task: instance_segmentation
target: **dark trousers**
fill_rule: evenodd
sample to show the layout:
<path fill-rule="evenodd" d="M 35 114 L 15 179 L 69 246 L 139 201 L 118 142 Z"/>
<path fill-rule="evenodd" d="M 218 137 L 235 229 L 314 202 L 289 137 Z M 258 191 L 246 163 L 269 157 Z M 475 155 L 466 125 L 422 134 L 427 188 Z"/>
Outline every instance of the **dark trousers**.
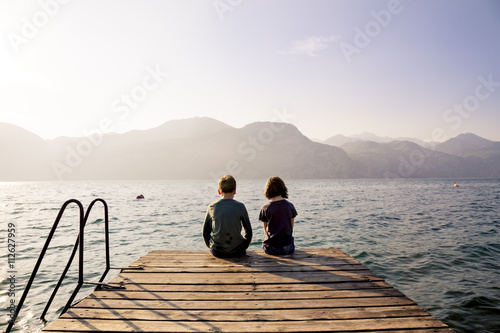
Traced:
<path fill-rule="evenodd" d="M 236 252 L 232 253 L 228 253 L 217 251 L 213 249 L 210 249 L 211 253 L 216 257 L 221 258 L 231 258 L 244 256 L 246 253 L 246 251 L 244 250 L 240 250 Z"/>
<path fill-rule="evenodd" d="M 295 248 L 294 244 L 292 244 L 287 246 L 281 247 L 263 246 L 263 249 L 266 254 L 277 255 L 282 255 L 291 254 L 294 252 Z"/>

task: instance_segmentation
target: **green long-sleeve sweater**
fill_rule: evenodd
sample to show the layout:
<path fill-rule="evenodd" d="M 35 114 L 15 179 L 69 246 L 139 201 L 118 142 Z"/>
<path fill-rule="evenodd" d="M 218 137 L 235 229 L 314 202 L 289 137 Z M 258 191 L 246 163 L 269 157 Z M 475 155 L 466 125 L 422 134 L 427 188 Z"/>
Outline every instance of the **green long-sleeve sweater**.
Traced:
<path fill-rule="evenodd" d="M 217 251 L 227 253 L 234 253 L 248 248 L 252 238 L 252 229 L 247 210 L 244 204 L 233 199 L 221 199 L 212 203 L 208 206 L 203 227 L 203 237 L 207 246 L 208 247 Z M 241 234 L 242 228 L 244 229 L 244 235 Z"/>

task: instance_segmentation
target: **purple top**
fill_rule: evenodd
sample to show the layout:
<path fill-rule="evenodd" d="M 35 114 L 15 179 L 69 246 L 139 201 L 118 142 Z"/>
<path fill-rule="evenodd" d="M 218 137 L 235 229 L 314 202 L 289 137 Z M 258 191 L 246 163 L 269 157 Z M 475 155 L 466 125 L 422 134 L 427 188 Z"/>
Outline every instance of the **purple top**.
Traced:
<path fill-rule="evenodd" d="M 275 247 L 282 247 L 292 245 L 294 240 L 292 234 L 293 230 L 291 220 L 297 216 L 297 212 L 293 204 L 286 200 L 270 201 L 262 207 L 259 216 L 260 221 L 268 223 L 268 233 L 266 234 L 266 238 L 263 243 L 265 245 Z"/>

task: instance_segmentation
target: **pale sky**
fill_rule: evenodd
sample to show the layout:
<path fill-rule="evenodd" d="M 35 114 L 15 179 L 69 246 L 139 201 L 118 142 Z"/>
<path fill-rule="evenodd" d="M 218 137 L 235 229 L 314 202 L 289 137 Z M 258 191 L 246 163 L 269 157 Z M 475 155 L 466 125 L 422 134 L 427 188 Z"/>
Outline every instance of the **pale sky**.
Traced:
<path fill-rule="evenodd" d="M 338 0 L 170 0 L 158 1 L 34 0 L 14 1 L 0 0 L 0 122 L 15 124 L 46 138 L 62 136 L 82 136 L 92 131 L 125 131 L 156 127 L 169 120 L 202 116 L 215 118 L 237 128 L 256 121 L 286 121 L 295 125 L 309 138 L 326 139 L 336 134 L 353 135 L 368 131 L 383 136 L 416 138 L 441 141 L 465 132 L 472 132 L 491 140 L 500 140 L 500 2 L 495 0 L 386 0 L 382 1 Z"/>

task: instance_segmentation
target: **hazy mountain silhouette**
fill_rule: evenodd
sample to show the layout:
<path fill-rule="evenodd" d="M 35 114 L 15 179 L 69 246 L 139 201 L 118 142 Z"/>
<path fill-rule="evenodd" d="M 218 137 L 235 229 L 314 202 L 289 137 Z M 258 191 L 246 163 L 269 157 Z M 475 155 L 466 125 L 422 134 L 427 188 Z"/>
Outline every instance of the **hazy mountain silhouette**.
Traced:
<path fill-rule="evenodd" d="M 394 141 L 387 143 L 379 143 L 367 141 L 362 141 L 343 145 L 343 148 L 355 162 L 355 172 L 369 178 L 457 178 L 480 177 L 500 177 L 500 172 L 493 171 L 490 161 L 472 156 L 466 158 L 431 150 L 409 141 Z"/>
<path fill-rule="evenodd" d="M 155 128 L 144 130 L 135 130 L 119 135 L 114 135 L 115 138 L 119 140 L 130 140 L 144 142 L 154 142 L 166 140 L 201 137 L 202 136 L 213 134 L 225 129 L 231 129 L 232 127 L 224 123 L 214 119 L 205 117 L 197 117 L 195 118 L 175 120 L 169 121 Z"/>
<path fill-rule="evenodd" d="M 156 128 L 147 130 L 100 136 L 95 134 L 88 138 L 74 138 L 62 137 L 44 142 L 45 148 L 39 150 L 45 156 L 40 161 L 53 170 L 50 179 L 77 180 L 136 179 L 218 179 L 223 173 L 230 173 L 241 178 L 266 178 L 276 174 L 289 178 L 346 178 L 351 176 L 350 170 L 352 161 L 342 149 L 314 142 L 302 135 L 296 127 L 290 124 L 265 122 L 249 124 L 239 130 L 216 120 L 208 118 L 194 118 L 190 119 L 170 121 Z M 13 178 L 16 168 L 14 166 L 10 172 L 2 172 L 2 178 L 6 180 Z M 27 156 L 34 154 L 32 150 L 26 148 L 23 154 Z M 15 164 L 18 158 L 12 158 L 11 165 Z"/>
<path fill-rule="evenodd" d="M 408 141 L 413 142 L 420 145 L 424 147 L 430 147 L 433 143 L 426 142 L 418 139 L 405 137 L 401 137 L 395 138 L 378 136 L 378 135 L 369 132 L 365 132 L 357 135 L 346 136 L 338 134 L 327 139 L 322 142 L 323 143 L 335 146 L 340 147 L 347 143 L 363 141 L 370 141 L 380 143 L 387 143 L 393 141 Z"/>
<path fill-rule="evenodd" d="M 229 173 L 240 179 L 264 179 L 276 174 L 289 179 L 330 178 L 362 178 L 477 177 L 500 177 L 500 142 L 489 141 L 471 134 L 463 135 L 436 146 L 436 150 L 430 150 L 410 141 L 374 142 L 361 140 L 344 143 L 341 148 L 311 141 L 294 126 L 286 123 L 260 122 L 250 124 L 242 128 L 235 128 L 211 118 L 191 118 L 193 119 L 174 120 L 152 129 L 131 131 L 123 134 L 103 135 L 97 132 L 88 137 L 75 138 L 63 137 L 52 140 L 45 140 L 17 126 L 0 123 L 0 153 L 3 162 L 0 166 L 0 181 L 53 180 L 134 180 L 177 179 L 218 179 L 222 174 Z"/>
<path fill-rule="evenodd" d="M 485 148 L 493 143 L 493 141 L 488 140 L 471 133 L 464 133 L 466 134 L 461 134 L 454 138 L 448 140 L 442 143 L 436 145 L 435 150 L 442 152 L 459 156 L 468 156 L 476 152 L 481 149 Z"/>
<path fill-rule="evenodd" d="M 497 142 L 485 139 L 471 133 L 465 133 L 436 146 L 436 150 L 468 158 L 479 158 L 486 162 L 486 173 L 497 178 L 500 174 L 500 142 Z"/>
<path fill-rule="evenodd" d="M 17 181 L 24 181 L 43 180 L 50 179 L 53 174 L 50 167 L 50 157 L 47 153 L 49 147 L 47 142 L 38 136 L 15 125 L 0 123 L 0 154 L 1 158 L 0 169 L 0 180 Z"/>
<path fill-rule="evenodd" d="M 322 143 L 338 147 L 340 147 L 345 144 L 355 142 L 362 141 L 362 140 L 358 138 L 345 136 L 341 134 L 337 134 L 337 135 L 331 137 L 326 140 L 325 139 Z"/>

